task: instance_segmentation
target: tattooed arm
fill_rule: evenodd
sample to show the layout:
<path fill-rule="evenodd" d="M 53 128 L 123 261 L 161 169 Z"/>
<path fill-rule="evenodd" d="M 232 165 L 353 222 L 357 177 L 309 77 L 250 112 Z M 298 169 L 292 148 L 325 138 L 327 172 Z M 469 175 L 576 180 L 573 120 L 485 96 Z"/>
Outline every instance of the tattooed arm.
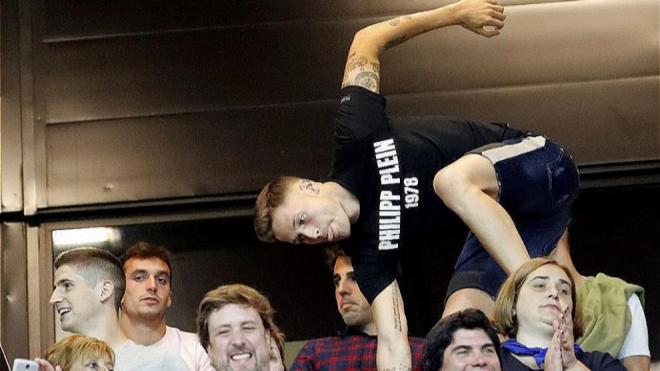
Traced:
<path fill-rule="evenodd" d="M 377 330 L 377 355 L 376 357 L 378 370 L 383 371 L 407 371 L 412 370 L 411 352 L 407 337 L 408 327 L 401 295 L 396 279 L 384 290 L 377 296 L 372 304 L 372 311 Z"/>
<path fill-rule="evenodd" d="M 496 0 L 462 0 L 456 3 L 432 10 L 399 17 L 369 26 L 357 32 L 350 48 L 345 68 L 342 87 L 353 85 L 361 86 L 371 91 L 378 93 L 380 88 L 380 66 L 379 57 L 381 52 L 420 34 L 439 28 L 452 25 L 460 25 L 476 33 L 486 37 L 492 37 L 500 34 L 499 29 L 503 27 L 505 16 L 503 12 L 503 7 L 498 5 Z"/>

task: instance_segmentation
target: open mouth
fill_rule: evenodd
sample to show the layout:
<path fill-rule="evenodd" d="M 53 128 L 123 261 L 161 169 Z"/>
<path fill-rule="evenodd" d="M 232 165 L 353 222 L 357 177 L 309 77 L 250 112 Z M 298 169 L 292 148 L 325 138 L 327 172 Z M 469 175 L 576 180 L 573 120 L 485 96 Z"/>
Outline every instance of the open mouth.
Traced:
<path fill-rule="evenodd" d="M 252 354 L 250 353 L 237 353 L 232 355 L 231 354 L 230 358 L 232 361 L 239 362 L 248 360 L 252 358 Z"/>
<path fill-rule="evenodd" d="M 67 314 L 71 312 L 71 309 L 69 308 L 58 308 L 57 311 L 58 314 L 62 317 Z"/>

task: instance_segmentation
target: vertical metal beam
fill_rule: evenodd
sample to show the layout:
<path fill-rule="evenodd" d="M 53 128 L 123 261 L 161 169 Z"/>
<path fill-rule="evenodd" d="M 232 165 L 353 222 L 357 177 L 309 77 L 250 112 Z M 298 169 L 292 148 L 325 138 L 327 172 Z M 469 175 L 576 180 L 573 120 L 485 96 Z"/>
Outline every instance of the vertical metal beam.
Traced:
<path fill-rule="evenodd" d="M 25 225 L 21 223 L 1 223 L 0 228 L 0 284 L 1 303 L 0 308 L 1 328 L 0 337 L 5 351 L 10 359 L 20 357 L 24 358 L 28 356 L 28 305 L 27 298 L 26 245 Z"/>
<path fill-rule="evenodd" d="M 35 180 L 36 168 L 34 152 L 35 142 L 34 144 L 35 130 L 33 108 L 33 56 L 32 52 L 33 48 L 32 41 L 32 1 L 19 1 L 19 28 L 21 89 L 21 117 L 23 133 L 22 138 L 23 168 L 23 175 L 24 215 L 32 215 L 36 212 L 37 204 L 36 179 Z"/>
<path fill-rule="evenodd" d="M 42 337 L 41 320 L 42 316 L 41 287 L 40 283 L 42 279 L 40 266 L 39 247 L 39 227 L 27 227 L 27 273 L 27 304 L 28 326 L 29 357 L 35 357 L 40 355 L 42 350 Z"/>
<path fill-rule="evenodd" d="M 18 0 L 8 0 L 0 2 L 0 94 L 1 98 L 0 103 L 0 190 L 1 194 L 0 201 L 1 205 L 0 212 L 12 212 L 21 211 L 23 207 L 22 188 L 21 118 L 21 109 L 20 96 L 21 92 L 20 77 Z"/>

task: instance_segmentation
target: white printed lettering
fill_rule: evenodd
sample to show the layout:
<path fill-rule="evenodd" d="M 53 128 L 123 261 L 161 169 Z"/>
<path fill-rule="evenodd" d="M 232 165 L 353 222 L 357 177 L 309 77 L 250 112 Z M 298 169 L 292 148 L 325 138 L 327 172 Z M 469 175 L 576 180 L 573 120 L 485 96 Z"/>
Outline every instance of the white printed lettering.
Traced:
<path fill-rule="evenodd" d="M 394 142 L 393 138 L 392 138 L 381 141 L 375 142 L 374 143 L 375 153 L 380 153 L 386 151 L 390 151 L 395 150 Z"/>
<path fill-rule="evenodd" d="M 379 243 L 379 250 L 389 250 L 396 249 L 398 248 L 398 244 L 394 244 L 390 241 L 387 240 L 383 241 L 381 240 Z"/>

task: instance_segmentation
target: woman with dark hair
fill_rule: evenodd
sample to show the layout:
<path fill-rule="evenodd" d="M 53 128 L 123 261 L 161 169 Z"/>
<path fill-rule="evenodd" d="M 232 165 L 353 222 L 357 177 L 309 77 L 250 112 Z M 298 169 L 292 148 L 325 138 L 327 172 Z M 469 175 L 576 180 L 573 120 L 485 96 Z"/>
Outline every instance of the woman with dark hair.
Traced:
<path fill-rule="evenodd" d="M 613 357 L 606 353 L 594 352 L 585 352 L 573 341 L 582 333 L 582 316 L 576 301 L 575 284 L 567 268 L 548 258 L 535 258 L 524 264 L 509 277 L 502 286 L 496 300 L 495 325 L 510 339 L 502 343 L 502 369 L 509 371 L 521 371 L 542 369 L 555 371 L 568 370 L 590 370 L 625 371 L 624 367 Z"/>

